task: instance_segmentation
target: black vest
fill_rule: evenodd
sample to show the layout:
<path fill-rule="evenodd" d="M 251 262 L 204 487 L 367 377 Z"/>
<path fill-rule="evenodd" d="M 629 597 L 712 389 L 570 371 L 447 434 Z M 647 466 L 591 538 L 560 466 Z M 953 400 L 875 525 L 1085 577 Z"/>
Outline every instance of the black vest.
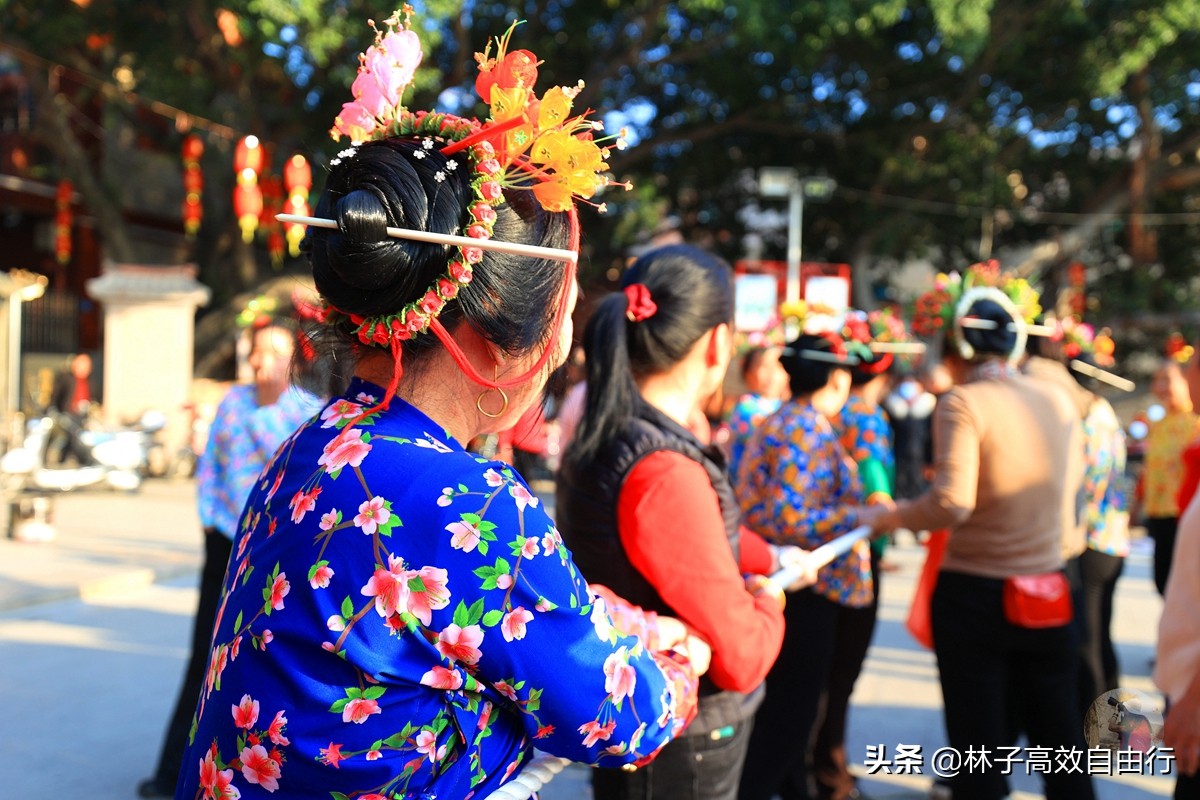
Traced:
<path fill-rule="evenodd" d="M 556 524 L 586 581 L 607 586 L 623 598 L 643 608 L 671 616 L 679 616 L 631 563 L 623 551 L 617 528 L 617 499 L 627 476 L 641 459 L 657 451 L 675 451 L 703 466 L 718 499 L 729 545 L 737 560 L 740 511 L 727 474 L 724 457 L 716 447 L 704 447 L 689 431 L 639 398 L 633 419 L 591 460 L 581 463 L 568 459 L 559 474 L 556 495 Z M 761 700 L 762 687 L 747 695 L 720 691 L 705 678 L 701 683 L 702 704 L 700 716 L 689 730 L 702 734 L 750 716 Z M 679 537 L 680 546 L 686 546 L 687 531 L 663 531 L 663 535 Z"/>

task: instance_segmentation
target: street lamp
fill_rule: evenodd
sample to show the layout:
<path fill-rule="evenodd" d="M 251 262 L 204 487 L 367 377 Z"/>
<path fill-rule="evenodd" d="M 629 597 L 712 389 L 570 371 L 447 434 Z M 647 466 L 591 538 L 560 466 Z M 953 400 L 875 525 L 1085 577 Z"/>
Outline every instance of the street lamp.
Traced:
<path fill-rule="evenodd" d="M 806 199 L 816 202 L 829 199 L 837 185 L 834 179 L 826 177 L 800 177 L 796 169 L 789 167 L 763 167 L 759 173 L 759 193 L 765 197 L 787 197 L 789 201 L 787 273 L 785 300 L 790 303 L 800 299 L 800 269 L 802 254 L 802 242 L 803 206 Z"/>

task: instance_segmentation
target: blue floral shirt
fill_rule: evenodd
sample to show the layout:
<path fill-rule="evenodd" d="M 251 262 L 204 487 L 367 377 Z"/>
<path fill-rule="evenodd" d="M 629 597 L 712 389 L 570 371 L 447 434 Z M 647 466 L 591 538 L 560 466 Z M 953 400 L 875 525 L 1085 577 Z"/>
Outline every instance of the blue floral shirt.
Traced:
<path fill-rule="evenodd" d="M 270 797 L 374 800 L 484 797 L 511 777 L 537 748 L 578 761 L 609 766 L 644 760 L 680 731 L 695 710 L 695 681 L 676 655 L 650 651 L 651 642 L 618 633 L 603 600 L 590 593 L 542 505 L 510 467 L 469 453 L 423 413 L 396 397 L 388 409 L 351 423 L 383 393 L 378 387 L 358 381 L 286 442 L 260 477 L 246 508 L 219 607 L 208 669 L 176 797 Z"/>
<path fill-rule="evenodd" d="M 728 423 L 731 436 L 730 441 L 729 472 L 735 479 L 739 472 L 740 463 L 745 451 L 746 447 L 759 423 L 768 416 L 776 412 L 782 404 L 782 400 L 767 398 L 751 392 L 741 396 L 731 412 Z"/>
<path fill-rule="evenodd" d="M 219 404 L 210 428 L 205 450 L 197 465 L 197 487 L 199 516 L 203 527 L 216 529 L 229 538 L 233 538 L 245 503 L 260 472 L 277 449 L 290 434 L 322 407 L 322 401 L 298 387 L 289 387 L 273 405 L 258 406 L 256 387 L 248 384 L 234 384 Z"/>
<path fill-rule="evenodd" d="M 862 491 L 854 463 L 846 454 L 828 420 L 809 403 L 786 402 L 777 413 L 764 420 L 748 447 L 742 463 L 736 487 L 745 525 L 775 544 L 793 544 L 810 550 L 852 530 L 856 526 L 855 509 L 861 501 Z M 812 590 L 840 604 L 855 607 L 867 606 L 874 596 L 867 541 L 858 541 L 851 551 L 822 568 Z"/>

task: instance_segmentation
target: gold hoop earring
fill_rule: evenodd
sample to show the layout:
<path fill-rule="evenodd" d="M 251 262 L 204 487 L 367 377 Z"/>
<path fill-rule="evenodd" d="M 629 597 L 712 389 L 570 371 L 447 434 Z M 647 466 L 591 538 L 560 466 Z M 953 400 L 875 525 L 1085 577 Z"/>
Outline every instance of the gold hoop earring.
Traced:
<path fill-rule="evenodd" d="M 494 391 L 498 392 L 502 399 L 502 405 L 499 411 L 495 413 L 490 413 L 482 408 L 482 398 L 494 389 L 484 389 L 477 397 L 476 404 L 478 412 L 486 417 L 493 419 L 500 417 L 507 411 L 509 403 L 509 398 L 502 388 L 495 387 Z"/>

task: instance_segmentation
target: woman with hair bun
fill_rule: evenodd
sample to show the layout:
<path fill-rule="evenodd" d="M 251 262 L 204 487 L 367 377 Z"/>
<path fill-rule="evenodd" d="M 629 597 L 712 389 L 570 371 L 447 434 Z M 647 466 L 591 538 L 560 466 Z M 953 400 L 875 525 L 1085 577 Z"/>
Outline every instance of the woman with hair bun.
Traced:
<path fill-rule="evenodd" d="M 774 544 L 812 549 L 856 528 L 862 491 L 856 467 L 843 448 L 830 420 L 838 415 L 850 394 L 852 366 L 857 362 L 838 333 L 804 333 L 784 347 L 780 362 L 789 376 L 791 399 L 762 423 L 747 448 L 737 482 L 738 496 L 747 526 Z M 815 796 L 812 759 L 815 734 L 835 652 L 837 618 L 841 607 L 866 608 L 873 600 L 868 543 L 859 540 L 851 551 L 821 570 L 813 586 L 791 594 L 785 611 L 786 633 L 781 652 L 766 679 L 768 700 L 757 712 L 748 756 L 739 791 L 740 800 L 768 800 L 775 796 L 803 798 Z"/>
<path fill-rule="evenodd" d="M 325 308 L 326 338 L 346 351 L 354 372 L 350 387 L 282 444 L 261 475 L 243 513 L 218 608 L 208 667 L 176 797 L 425 798 L 486 797 L 516 774 L 538 749 L 577 761 L 612 766 L 645 763 L 695 715 L 697 675 L 706 669 L 708 648 L 676 622 L 596 595 L 579 573 L 541 502 L 509 465 L 480 458 L 464 448 L 474 436 L 509 428 L 541 394 L 548 375 L 565 359 L 570 340 L 579 234 L 572 196 L 589 195 L 603 180 L 578 165 L 602 169 L 607 150 L 584 117 L 568 117 L 574 89 L 549 89 L 535 107 L 536 58 L 526 51 L 507 52 L 508 34 L 480 57 L 480 91 L 497 101 L 487 122 L 407 110 L 398 100 L 422 54 L 415 33 L 394 16 L 368 51 L 335 130 L 353 141 L 333 160 L 305 245 Z M 512 107 L 513 92 L 491 92 L 520 85 L 525 104 Z M 524 146 L 508 134 L 518 126 L 527 134 Z"/>
<path fill-rule="evenodd" d="M 722 381 L 732 353 L 732 272 L 725 262 L 695 247 L 674 244 L 639 257 L 622 278 L 623 290 L 600 301 L 583 334 L 587 375 L 586 409 L 564 456 L 557 495 L 557 510 L 563 536 L 585 574 L 641 607 L 679 618 L 712 646 L 712 663 L 700 687 L 699 713 L 683 737 L 667 746 L 653 763 L 635 772 L 603 769 L 593 771 L 592 784 L 596 800 L 638 800 L 651 797 L 727 800 L 734 799 L 754 712 L 763 699 L 762 683 L 783 638 L 783 588 L 764 576 L 778 567 L 770 547 L 739 526 L 740 516 L 719 448 L 702 444 L 686 427 L 691 415 Z"/>
<path fill-rule="evenodd" d="M 1077 644 L 1061 542 L 1076 525 L 1076 504 L 1083 471 L 1082 434 L 1078 413 L 1064 392 L 1020 373 L 1014 365 L 1025 348 L 1027 306 L 1036 306 L 1037 297 L 1021 283 L 1009 280 L 993 265 L 984 265 L 917 302 L 931 318 L 914 320 L 914 329 L 945 331 L 944 360 L 955 378 L 955 388 L 942 396 L 934 413 L 934 483 L 921 497 L 899 501 L 894 511 L 876 505 L 860 510 L 860 519 L 877 531 L 899 528 L 951 531 L 932 600 L 932 631 L 942 690 L 948 745 L 958 751 L 1005 752 L 1023 732 L 1031 746 L 1086 751 L 1077 696 Z M 964 770 L 949 781 L 955 798 L 998 800 L 1008 795 L 1007 779 L 1000 769 Z M 1095 795 L 1087 773 L 1052 770 L 1043 776 L 1047 800 L 1088 800 Z"/>

